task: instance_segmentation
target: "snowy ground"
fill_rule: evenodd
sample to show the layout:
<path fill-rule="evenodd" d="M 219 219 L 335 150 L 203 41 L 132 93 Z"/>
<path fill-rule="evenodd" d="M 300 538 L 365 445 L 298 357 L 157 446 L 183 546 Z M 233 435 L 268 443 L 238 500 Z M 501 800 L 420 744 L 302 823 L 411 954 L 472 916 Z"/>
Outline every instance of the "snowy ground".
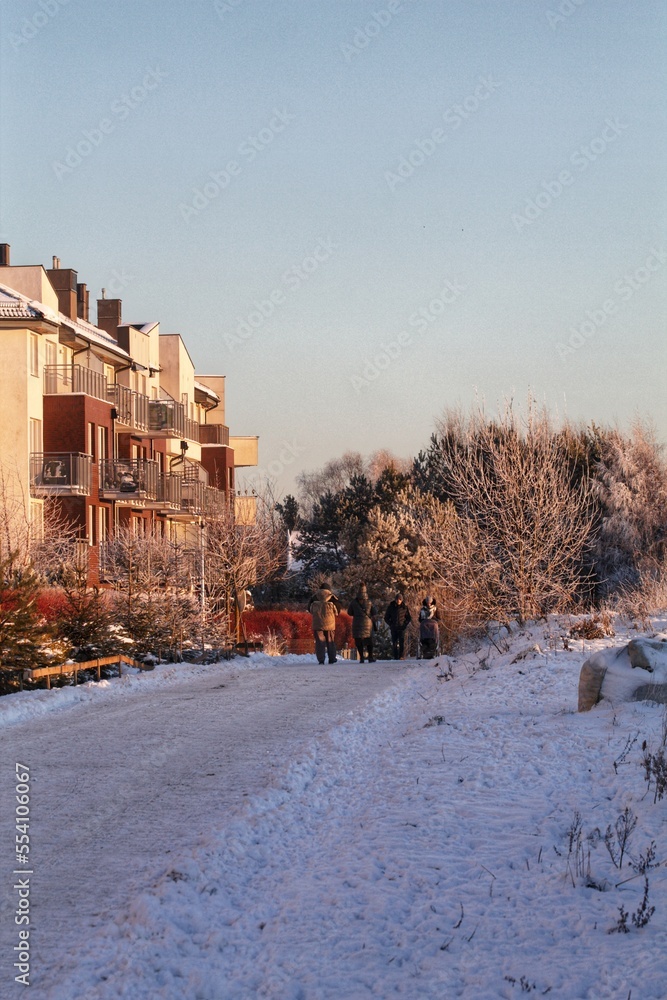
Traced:
<path fill-rule="evenodd" d="M 106 803 L 106 826 L 125 819 L 126 891 L 97 900 L 88 928 L 43 967 L 35 956 L 33 996 L 64 1000 L 74 997 L 199 1000 L 462 997 L 471 1000 L 545 995 L 566 1000 L 657 1000 L 667 994 L 667 798 L 654 804 L 641 767 L 643 740 L 657 750 L 664 710 L 652 704 L 601 704 L 588 714 L 576 714 L 578 673 L 582 662 L 593 650 L 625 643 L 636 631 L 563 649 L 564 628 L 554 619 L 494 644 L 488 642 L 458 658 L 400 665 L 336 666 L 345 683 L 318 678 L 310 658 L 254 658 L 251 664 L 265 669 L 241 671 L 233 664 L 216 667 L 216 684 L 234 683 L 251 700 L 276 698 L 286 669 L 295 688 L 309 684 L 314 732 L 294 731 L 291 758 L 277 757 L 259 792 L 257 774 L 247 774 L 252 792 L 230 810 L 216 805 L 226 797 L 231 763 L 199 739 L 195 770 L 208 775 L 194 799 L 178 791 L 178 815 L 162 810 L 166 799 L 155 791 L 157 818 L 171 840 L 170 854 L 132 834 L 133 797 Z M 6 724 L 5 741 L 39 731 L 49 717 L 85 737 L 80 721 L 134 707 L 143 734 L 140 754 L 131 744 L 109 756 L 89 726 L 89 752 L 72 778 L 78 791 L 97 785 L 99 810 L 119 768 L 171 768 L 171 740 L 186 740 L 183 712 L 206 712 L 214 691 L 188 709 L 192 686 L 173 670 L 100 689 L 0 698 L 0 727 Z M 644 881 L 626 860 L 619 871 L 600 837 L 628 807 L 638 819 L 629 841 L 629 860 L 636 862 L 655 841 L 657 866 L 649 871 L 652 918 L 641 930 L 631 924 L 643 897 Z M 100 842 L 98 874 L 85 871 L 68 883 L 67 912 L 79 902 L 84 909 L 106 862 Z M 381 685 L 367 677 L 369 702 L 351 710 L 338 699 L 368 669 L 387 672 Z M 71 790 L 38 781 L 32 796 L 46 814 Z M 151 683 L 170 691 L 163 710 L 148 710 L 145 692 Z M 71 828 L 62 832 L 63 853 L 71 830 L 97 822 L 72 808 Z M 629 914 L 630 934 L 612 933 L 622 905 Z M 582 824 L 581 852 L 571 831 L 577 812 Z M 34 849 L 39 856 L 39 824 L 36 820 Z M 179 789 L 187 768 L 173 777 Z M 211 668 L 189 668 L 197 678 Z"/>

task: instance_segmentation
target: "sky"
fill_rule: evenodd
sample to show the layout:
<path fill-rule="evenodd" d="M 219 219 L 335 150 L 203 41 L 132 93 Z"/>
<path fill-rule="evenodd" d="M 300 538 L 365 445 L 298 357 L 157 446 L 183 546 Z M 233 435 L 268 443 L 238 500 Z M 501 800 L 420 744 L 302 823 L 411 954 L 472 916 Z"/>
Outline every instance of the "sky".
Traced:
<path fill-rule="evenodd" d="M 531 393 L 559 418 L 627 426 L 638 415 L 653 422 L 662 441 L 667 442 L 665 307 L 667 267 L 665 224 L 665 12 L 661 3 L 614 0 L 360 0 L 345 2 L 306 0 L 117 0 L 112 5 L 71 0 L 7 0 L 2 6 L 2 122 L 0 240 L 12 245 L 12 264 L 50 263 L 54 254 L 99 296 L 101 287 L 122 299 L 124 322 L 160 321 L 162 331 L 182 334 L 199 373 L 227 375 L 227 421 L 233 434 L 260 435 L 260 472 L 271 477 L 277 494 L 291 492 L 296 476 L 348 451 L 388 450 L 407 459 L 425 447 L 444 408 L 483 405 L 491 414 L 510 397 L 521 405 Z"/>

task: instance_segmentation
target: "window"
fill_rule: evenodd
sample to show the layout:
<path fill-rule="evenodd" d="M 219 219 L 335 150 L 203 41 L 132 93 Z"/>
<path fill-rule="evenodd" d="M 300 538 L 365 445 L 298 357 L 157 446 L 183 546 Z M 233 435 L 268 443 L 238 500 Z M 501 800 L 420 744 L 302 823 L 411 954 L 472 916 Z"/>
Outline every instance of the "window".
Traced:
<path fill-rule="evenodd" d="M 95 441 L 95 424 L 92 422 L 88 422 L 87 447 L 87 453 L 95 460 L 96 456 Z"/>
<path fill-rule="evenodd" d="M 108 429 L 104 426 L 98 424 L 98 445 L 97 458 L 100 462 L 107 458 L 108 452 Z"/>
<path fill-rule="evenodd" d="M 87 508 L 87 522 L 88 544 L 91 546 L 95 544 L 94 534 L 95 532 L 95 506 L 91 504 Z"/>
<path fill-rule="evenodd" d="M 39 376 L 39 336 L 34 333 L 30 333 L 30 370 L 32 376 Z"/>
<path fill-rule="evenodd" d="M 42 422 L 40 419 L 30 418 L 30 451 L 33 453 L 43 453 Z"/>
<path fill-rule="evenodd" d="M 108 536 L 108 510 L 100 505 L 97 509 L 97 539 L 100 543 L 105 542 Z"/>
<path fill-rule="evenodd" d="M 45 363 L 48 365 L 53 365 L 57 364 L 57 346 L 55 342 L 50 341 L 46 341 L 45 346 Z"/>

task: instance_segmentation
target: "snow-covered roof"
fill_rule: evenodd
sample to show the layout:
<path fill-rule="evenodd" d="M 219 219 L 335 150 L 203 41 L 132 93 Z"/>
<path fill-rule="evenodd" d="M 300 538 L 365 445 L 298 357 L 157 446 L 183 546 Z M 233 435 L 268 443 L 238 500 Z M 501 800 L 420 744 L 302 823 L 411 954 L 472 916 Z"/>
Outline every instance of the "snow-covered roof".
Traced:
<path fill-rule="evenodd" d="M 154 328 L 159 327 L 159 321 L 150 321 L 152 322 L 138 323 L 130 323 L 126 325 L 128 325 L 142 333 L 148 335 Z"/>
<path fill-rule="evenodd" d="M 205 394 L 211 398 L 219 402 L 220 400 L 220 396 L 206 385 L 200 382 L 195 379 L 194 384 L 195 389 Z"/>
<path fill-rule="evenodd" d="M 86 341 L 93 347 L 102 348 L 127 361 L 131 360 L 130 355 L 105 331 L 80 318 L 72 319 L 61 312 L 57 312 L 39 301 L 31 299 L 8 286 L 0 284 L 0 319 L 16 319 L 35 320 L 44 319 L 60 326 L 64 326 L 72 330 L 77 337 Z"/>
<path fill-rule="evenodd" d="M 103 330 L 80 318 L 72 319 L 59 312 L 59 324 L 69 327 L 79 337 L 89 342 L 92 347 L 104 348 L 119 357 L 127 361 L 131 360 L 130 356 L 124 349 L 120 347 L 116 340 Z"/>
<path fill-rule="evenodd" d="M 0 284 L 0 319 L 25 319 L 29 320 L 40 319 L 45 319 L 55 323 L 59 322 L 57 313 L 49 307 L 40 302 L 33 300 L 4 284 Z"/>

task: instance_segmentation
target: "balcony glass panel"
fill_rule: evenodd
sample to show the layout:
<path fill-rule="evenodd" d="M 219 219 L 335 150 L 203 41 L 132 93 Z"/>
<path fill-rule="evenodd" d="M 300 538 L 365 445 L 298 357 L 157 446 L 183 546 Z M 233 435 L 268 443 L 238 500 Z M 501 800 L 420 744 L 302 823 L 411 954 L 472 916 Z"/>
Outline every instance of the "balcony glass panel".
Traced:
<path fill-rule="evenodd" d="M 80 453 L 31 453 L 30 458 L 30 487 L 32 496 L 63 495 L 90 495 L 92 462 L 91 456 Z"/>
<path fill-rule="evenodd" d="M 149 430 L 153 433 L 159 433 L 166 437 L 184 437 L 185 427 L 185 415 L 183 405 L 173 400 L 157 399 L 159 400 L 149 400 Z"/>
<path fill-rule="evenodd" d="M 159 471 L 157 463 L 151 460 L 129 460 L 119 459 L 117 460 L 107 460 L 100 462 L 100 482 L 99 491 L 101 496 L 122 500 L 131 503 L 133 499 L 157 499 L 159 484 Z"/>

